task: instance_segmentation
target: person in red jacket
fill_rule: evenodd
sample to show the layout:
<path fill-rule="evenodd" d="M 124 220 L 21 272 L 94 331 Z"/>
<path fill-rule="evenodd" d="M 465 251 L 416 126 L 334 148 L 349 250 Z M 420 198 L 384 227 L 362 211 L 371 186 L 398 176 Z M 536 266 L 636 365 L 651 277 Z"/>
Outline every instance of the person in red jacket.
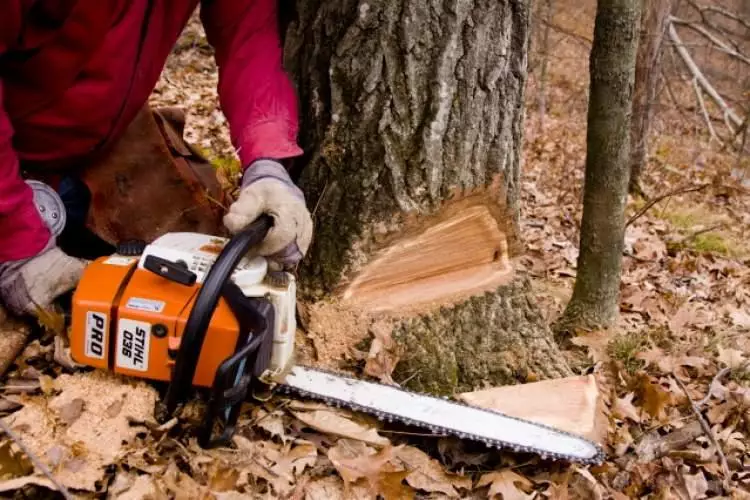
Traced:
<path fill-rule="evenodd" d="M 76 285 L 85 263 L 61 250 L 34 203 L 32 191 L 22 174 L 28 165 L 38 172 L 55 165 L 84 166 L 90 157 L 106 153 L 122 136 L 149 99 L 172 48 L 198 4 L 208 42 L 213 46 L 219 74 L 218 94 L 243 171 L 240 194 L 223 217 L 223 225 L 233 234 L 264 212 L 273 215 L 275 224 L 258 252 L 284 268 L 296 264 L 305 255 L 312 235 L 312 222 L 303 196 L 288 174 L 283 162 L 303 153 L 295 140 L 298 131 L 296 94 L 282 66 L 276 0 L 6 0 L 0 6 L 0 299 L 13 313 L 34 315 L 37 307 L 44 307 Z"/>

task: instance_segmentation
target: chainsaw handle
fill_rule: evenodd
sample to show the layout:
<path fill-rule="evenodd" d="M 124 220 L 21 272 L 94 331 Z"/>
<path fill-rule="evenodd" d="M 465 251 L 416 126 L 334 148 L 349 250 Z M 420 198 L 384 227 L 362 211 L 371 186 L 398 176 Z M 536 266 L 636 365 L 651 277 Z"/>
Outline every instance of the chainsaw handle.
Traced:
<path fill-rule="evenodd" d="M 186 323 L 177 354 L 171 379 L 165 399 L 166 410 L 171 415 L 191 388 L 197 365 L 210 321 L 221 297 L 225 286 L 239 262 L 252 247 L 261 243 L 274 223 L 272 217 L 263 213 L 261 216 L 231 238 L 224 247 L 211 267 L 199 291 Z"/>

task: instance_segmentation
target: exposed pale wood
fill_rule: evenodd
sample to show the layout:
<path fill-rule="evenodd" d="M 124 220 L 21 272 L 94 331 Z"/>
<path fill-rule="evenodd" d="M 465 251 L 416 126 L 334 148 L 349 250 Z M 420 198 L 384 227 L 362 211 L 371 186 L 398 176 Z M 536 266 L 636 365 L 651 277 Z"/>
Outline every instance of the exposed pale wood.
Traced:
<path fill-rule="evenodd" d="M 23 349 L 30 334 L 30 329 L 28 325 L 12 318 L 8 317 L 7 313 L 2 309 L 0 309 L 0 377 L 4 375 L 9 368 Z"/>
<path fill-rule="evenodd" d="M 408 306 L 446 301 L 455 301 L 481 292 L 490 291 L 511 280 L 513 272 L 508 251 L 507 236 L 497 220 L 486 206 L 478 205 L 459 212 L 416 235 L 404 239 L 391 246 L 365 268 L 343 293 L 343 300 L 365 306 L 370 311 L 396 310 Z"/>
<path fill-rule="evenodd" d="M 466 403 L 481 407 L 497 410 L 509 415 L 547 425 L 579 435 L 604 445 L 607 434 L 607 419 L 603 402 L 596 379 L 592 374 L 587 376 L 575 376 L 523 384 L 504 386 L 459 394 L 458 398 Z"/>

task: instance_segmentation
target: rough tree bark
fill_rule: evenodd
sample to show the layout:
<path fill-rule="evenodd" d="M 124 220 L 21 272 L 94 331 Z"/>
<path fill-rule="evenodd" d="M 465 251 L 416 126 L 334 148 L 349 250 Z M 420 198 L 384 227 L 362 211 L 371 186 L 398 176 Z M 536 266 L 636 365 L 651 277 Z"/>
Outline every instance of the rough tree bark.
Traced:
<path fill-rule="evenodd" d="M 616 320 L 619 309 L 619 290 L 624 239 L 624 217 L 629 179 L 629 136 L 638 34 L 640 0 L 598 0 L 595 24 L 594 39 L 590 56 L 590 88 L 587 124 L 587 154 L 585 166 L 584 197 L 577 274 L 572 297 L 555 328 L 560 333 L 571 333 L 580 328 L 586 329 L 608 327 Z"/>
<path fill-rule="evenodd" d="M 295 80 L 300 99 L 302 122 L 300 140 L 307 153 L 299 182 L 315 215 L 315 237 L 300 271 L 300 296 L 313 307 L 307 330 L 319 351 L 335 345 L 334 330 L 346 330 L 355 342 L 372 335 L 395 339 L 401 357 L 392 379 L 415 389 L 441 393 L 473 389 L 485 382 L 501 384 L 527 379 L 556 377 L 571 374 L 529 292 L 528 281 L 515 275 L 511 259 L 519 252 L 518 223 L 519 176 L 527 64 L 529 8 L 524 0 L 469 0 L 438 2 L 423 0 L 299 0 L 296 19 L 286 31 L 285 64 Z M 325 319 L 314 320 L 327 306 L 338 312 Z"/>
<path fill-rule="evenodd" d="M 643 195 L 643 191 L 639 183 L 639 179 L 647 160 L 648 141 L 653 111 L 653 106 L 657 91 L 657 82 L 659 81 L 662 44 L 672 6 L 672 0 L 642 0 L 640 32 L 636 59 L 635 80 L 631 128 L 630 179 L 629 190 L 632 194 Z"/>

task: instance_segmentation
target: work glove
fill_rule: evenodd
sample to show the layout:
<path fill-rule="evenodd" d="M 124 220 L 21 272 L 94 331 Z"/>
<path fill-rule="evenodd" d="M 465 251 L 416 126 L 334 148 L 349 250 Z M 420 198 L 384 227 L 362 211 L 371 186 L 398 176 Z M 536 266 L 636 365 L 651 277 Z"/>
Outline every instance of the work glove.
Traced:
<path fill-rule="evenodd" d="M 270 270 L 287 270 L 293 268 L 305 255 L 311 242 L 313 225 L 311 216 L 307 208 L 302 191 L 294 184 L 283 165 L 273 160 L 258 160 L 249 166 L 244 173 L 239 197 L 230 207 L 223 220 L 226 227 L 232 234 L 236 234 L 264 213 L 272 217 L 275 222 L 263 242 L 255 251 L 268 259 Z"/>
<path fill-rule="evenodd" d="M 38 307 L 48 311 L 56 298 L 74 289 L 77 285 L 87 261 L 72 257 L 64 253 L 56 244 L 56 239 L 52 237 L 42 251 L 32 257 L 15 261 L 0 263 L 0 298 L 9 311 L 19 316 L 27 314 L 37 317 Z"/>

